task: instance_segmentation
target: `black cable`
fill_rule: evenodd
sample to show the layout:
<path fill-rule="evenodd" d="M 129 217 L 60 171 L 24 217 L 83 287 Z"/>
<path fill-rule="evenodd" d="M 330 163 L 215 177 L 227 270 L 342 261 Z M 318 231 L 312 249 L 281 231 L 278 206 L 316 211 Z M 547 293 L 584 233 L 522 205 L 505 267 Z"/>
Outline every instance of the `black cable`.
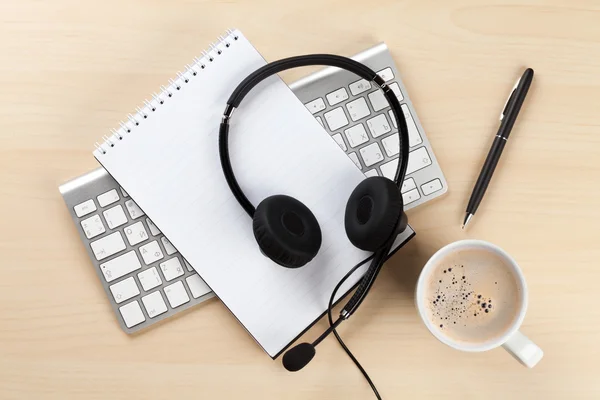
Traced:
<path fill-rule="evenodd" d="M 378 400 L 382 399 L 377 390 L 375 385 L 365 370 L 348 348 L 343 341 L 335 328 L 334 327 L 333 332 L 336 338 L 340 345 L 356 366 L 360 371 L 369 384 L 374 393 Z M 334 299 L 337 292 L 343 283 L 360 267 L 366 263 L 370 259 L 366 259 L 352 268 L 338 283 L 334 289 L 330 298 L 327 311 L 328 319 L 330 326 L 333 326 L 332 310 L 333 306 Z"/>
<path fill-rule="evenodd" d="M 373 255 L 373 260 L 367 271 L 363 277 L 361 282 L 354 294 L 344 307 L 343 309 L 347 314 L 346 319 L 355 312 L 366 297 L 387 258 L 386 256 L 390 251 L 396 236 L 394 234 L 391 239 L 381 249 L 376 251 Z"/>

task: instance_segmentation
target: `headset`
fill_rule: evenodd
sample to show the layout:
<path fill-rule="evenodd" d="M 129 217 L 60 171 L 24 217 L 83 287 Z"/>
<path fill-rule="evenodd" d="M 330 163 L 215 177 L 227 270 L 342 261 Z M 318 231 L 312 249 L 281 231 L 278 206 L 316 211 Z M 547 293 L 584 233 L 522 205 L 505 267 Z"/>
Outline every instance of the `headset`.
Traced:
<path fill-rule="evenodd" d="M 332 332 L 363 374 L 378 397 L 378 393 L 367 374 L 341 340 L 335 329 L 343 321 L 349 318 L 361 304 L 374 282 L 397 236 L 407 228 L 408 220 L 403 208 L 403 199 L 400 188 L 407 172 L 409 141 L 406 120 L 396 96 L 383 79 L 367 66 L 346 57 L 327 54 L 316 54 L 291 57 L 270 63 L 256 70 L 241 82 L 228 99 L 219 129 L 219 155 L 225 178 L 235 198 L 251 218 L 254 235 L 261 252 L 276 264 L 288 268 L 299 268 L 310 262 L 317 254 L 321 245 L 322 235 L 317 219 L 308 207 L 295 198 L 280 194 L 267 197 L 255 208 L 242 191 L 235 177 L 231 164 L 228 146 L 229 120 L 244 98 L 258 83 L 275 74 L 293 68 L 316 65 L 337 67 L 349 71 L 370 82 L 382 91 L 390 106 L 398 127 L 399 141 L 399 160 L 393 181 L 385 177 L 375 176 L 366 178 L 355 188 L 347 202 L 344 221 L 347 237 L 356 248 L 373 253 L 369 267 L 353 295 L 341 311 L 338 318 L 334 323 L 331 317 L 331 309 L 336 292 L 345 280 L 359 267 L 370 259 L 364 261 L 353 267 L 337 285 L 332 294 L 328 309 L 330 327 L 313 343 L 301 343 L 287 352 L 283 358 L 283 366 L 290 371 L 299 371 L 315 356 L 315 346 Z"/>

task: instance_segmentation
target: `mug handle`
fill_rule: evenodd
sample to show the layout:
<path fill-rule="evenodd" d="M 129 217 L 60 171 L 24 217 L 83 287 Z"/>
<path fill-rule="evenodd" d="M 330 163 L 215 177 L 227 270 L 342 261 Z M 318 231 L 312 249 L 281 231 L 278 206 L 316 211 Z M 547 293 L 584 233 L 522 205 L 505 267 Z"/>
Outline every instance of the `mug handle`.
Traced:
<path fill-rule="evenodd" d="M 510 354 L 523 365 L 529 368 L 533 368 L 543 357 L 543 350 L 534 343 L 518 330 L 501 346 Z"/>

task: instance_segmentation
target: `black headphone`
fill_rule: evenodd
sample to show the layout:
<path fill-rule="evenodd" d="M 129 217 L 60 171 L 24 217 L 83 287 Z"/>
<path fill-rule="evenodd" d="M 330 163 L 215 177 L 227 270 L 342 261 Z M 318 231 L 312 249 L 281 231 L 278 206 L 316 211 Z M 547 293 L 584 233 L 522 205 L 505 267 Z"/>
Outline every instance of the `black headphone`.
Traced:
<path fill-rule="evenodd" d="M 258 69 L 242 81 L 229 97 L 219 129 L 219 150 L 221 165 L 228 184 L 234 196 L 251 218 L 255 238 L 262 253 L 276 263 L 287 268 L 298 268 L 311 261 L 318 253 L 322 239 L 320 227 L 313 213 L 303 203 L 287 195 L 274 195 L 266 198 L 255 208 L 245 196 L 234 175 L 230 160 L 228 146 L 229 118 L 244 98 L 259 82 L 282 71 L 298 67 L 314 65 L 334 66 L 349 71 L 370 82 L 382 90 L 393 112 L 399 131 L 400 157 L 394 180 L 378 176 L 366 178 L 354 189 L 347 203 L 344 221 L 347 236 L 352 244 L 360 249 L 374 253 L 371 264 L 355 293 L 342 311 L 338 320 L 312 345 L 305 343 L 295 347 L 284 356 L 284 366 L 291 371 L 300 370 L 314 355 L 314 347 L 338 325 L 355 311 L 367 294 L 387 256 L 397 235 L 406 229 L 408 220 L 403 208 L 403 200 L 400 188 L 407 171 L 409 142 L 406 121 L 396 96 L 381 77 L 368 67 L 354 60 L 336 55 L 318 54 L 292 57 L 270 63 Z"/>

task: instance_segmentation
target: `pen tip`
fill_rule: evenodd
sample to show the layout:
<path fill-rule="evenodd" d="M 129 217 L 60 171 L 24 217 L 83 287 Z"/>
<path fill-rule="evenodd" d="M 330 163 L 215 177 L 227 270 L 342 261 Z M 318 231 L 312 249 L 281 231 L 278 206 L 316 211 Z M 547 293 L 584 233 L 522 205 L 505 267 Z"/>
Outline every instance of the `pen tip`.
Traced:
<path fill-rule="evenodd" d="M 463 223 L 462 227 L 463 231 L 467 226 L 473 216 L 473 214 L 469 213 L 467 213 L 465 217 L 465 219 Z"/>

